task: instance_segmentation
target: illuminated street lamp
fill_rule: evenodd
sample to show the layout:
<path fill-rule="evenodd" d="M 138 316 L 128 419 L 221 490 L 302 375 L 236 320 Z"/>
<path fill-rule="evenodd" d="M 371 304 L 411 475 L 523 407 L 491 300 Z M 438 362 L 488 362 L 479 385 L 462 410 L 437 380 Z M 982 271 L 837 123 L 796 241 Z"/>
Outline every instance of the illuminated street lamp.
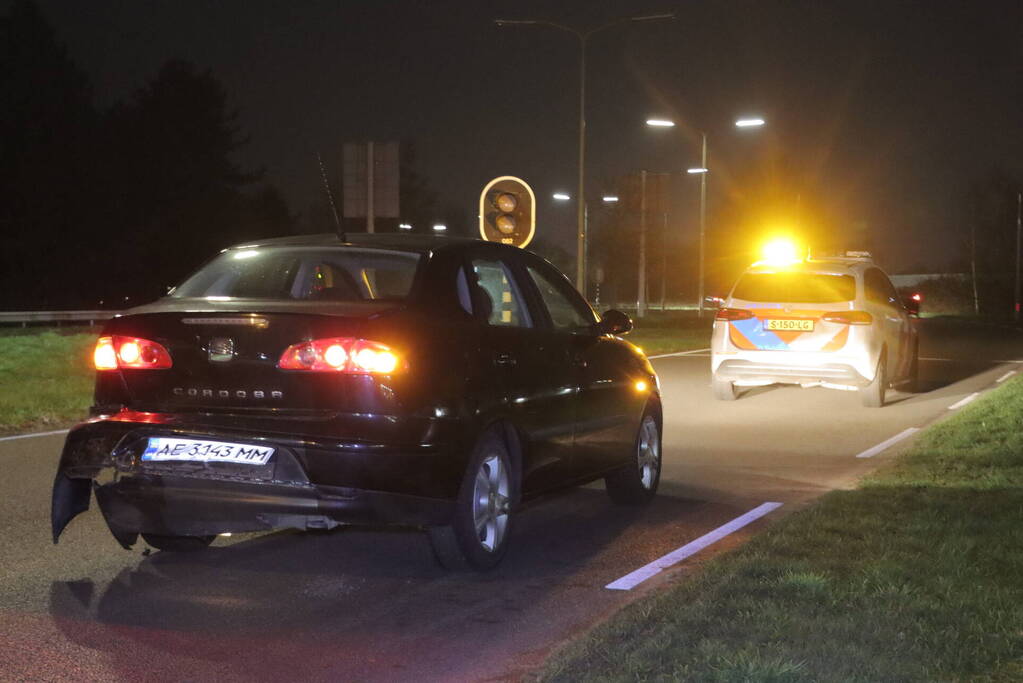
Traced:
<path fill-rule="evenodd" d="M 700 209 L 699 232 L 699 259 L 698 282 L 698 317 L 702 317 L 704 311 L 705 281 L 705 228 L 706 206 L 706 180 L 709 170 L 707 160 L 707 132 L 701 132 L 701 163 L 699 167 L 688 168 L 686 173 L 700 176 Z M 735 121 L 735 126 L 739 128 L 755 128 L 763 126 L 766 121 L 762 118 L 743 118 Z M 674 122 L 666 119 L 648 119 L 646 123 L 652 127 L 674 127 Z"/>
<path fill-rule="evenodd" d="M 735 126 L 740 128 L 755 127 L 759 127 L 764 125 L 765 123 L 764 119 L 760 118 L 748 118 L 746 119 L 740 119 L 735 122 Z"/>
<path fill-rule="evenodd" d="M 499 27 L 510 26 L 544 26 L 568 32 L 576 36 L 579 42 L 580 67 L 579 112 L 578 126 L 579 130 L 578 179 L 578 197 L 585 197 L 585 133 L 586 127 L 585 106 L 586 58 L 586 47 L 588 39 L 593 35 L 615 26 L 629 22 L 636 22 L 675 18 L 675 13 L 667 13 L 644 15 L 621 18 L 584 31 L 556 22 L 539 19 L 495 19 L 494 23 Z M 576 286 L 581 291 L 585 291 L 586 275 L 586 227 L 585 202 L 580 202 L 577 208 L 577 253 Z"/>
<path fill-rule="evenodd" d="M 432 226 L 433 231 L 438 232 L 444 232 L 447 230 L 447 226 L 443 224 L 436 224 Z"/>
<path fill-rule="evenodd" d="M 589 201 L 581 203 L 583 207 L 583 234 L 588 236 L 588 225 Z M 583 241 L 583 265 L 582 272 L 585 274 L 588 268 L 588 241 Z M 557 201 L 562 202 L 572 200 L 569 194 L 561 192 L 556 192 L 552 194 L 552 198 Z M 610 204 L 617 203 L 620 198 L 616 195 L 603 195 L 600 200 L 606 204 Z M 583 286 L 577 289 L 582 293 L 584 297 L 587 297 L 587 282 L 584 281 Z"/>
<path fill-rule="evenodd" d="M 400 230 L 412 230 L 412 225 L 407 223 L 402 223 L 398 226 Z"/>

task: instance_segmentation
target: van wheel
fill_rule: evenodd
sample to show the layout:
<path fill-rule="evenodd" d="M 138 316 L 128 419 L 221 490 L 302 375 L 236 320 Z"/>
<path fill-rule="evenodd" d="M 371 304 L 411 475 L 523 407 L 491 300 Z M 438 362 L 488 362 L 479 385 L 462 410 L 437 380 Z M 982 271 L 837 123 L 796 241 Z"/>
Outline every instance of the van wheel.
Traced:
<path fill-rule="evenodd" d="M 605 477 L 605 487 L 610 498 L 616 503 L 633 505 L 646 503 L 653 499 L 658 487 L 661 470 L 661 429 L 652 411 L 648 408 L 641 421 L 637 435 L 633 453 L 628 464 Z"/>
<path fill-rule="evenodd" d="M 733 382 L 718 379 L 714 376 L 712 379 L 713 395 L 717 400 L 732 401 L 737 398 L 738 392 Z"/>
<path fill-rule="evenodd" d="M 506 552 L 513 521 L 513 514 L 519 498 L 519 478 L 518 461 L 514 458 L 501 435 L 496 431 L 489 431 L 480 440 L 474 450 L 461 485 L 451 525 L 429 527 L 428 532 L 432 548 L 437 559 L 443 567 L 453 570 L 488 570 L 497 566 Z"/>
<path fill-rule="evenodd" d="M 879 359 L 874 379 L 871 383 L 864 387 L 860 388 L 860 393 L 862 404 L 866 407 L 882 407 L 884 404 L 887 386 L 886 355 L 883 351 Z"/>
<path fill-rule="evenodd" d="M 174 552 L 194 552 L 207 548 L 215 538 L 215 535 L 197 536 L 182 536 L 141 533 L 142 538 L 148 545 L 161 551 Z"/>

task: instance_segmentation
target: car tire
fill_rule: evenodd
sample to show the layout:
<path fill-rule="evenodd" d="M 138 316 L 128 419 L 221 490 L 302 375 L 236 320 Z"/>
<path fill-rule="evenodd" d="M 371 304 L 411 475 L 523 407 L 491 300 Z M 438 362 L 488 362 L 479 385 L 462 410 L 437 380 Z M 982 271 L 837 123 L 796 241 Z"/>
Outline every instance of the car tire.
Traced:
<path fill-rule="evenodd" d="M 491 430 L 484 434 L 475 447 L 461 485 L 456 503 L 453 521 L 450 525 L 429 527 L 427 531 L 435 557 L 442 566 L 450 570 L 468 570 L 485 571 L 497 566 L 506 553 L 515 510 L 519 499 L 519 470 L 518 461 L 499 430 Z"/>
<path fill-rule="evenodd" d="M 712 381 L 713 394 L 716 400 L 730 401 L 737 400 L 738 392 L 733 382 L 724 380 L 720 380 L 713 376 Z"/>
<path fill-rule="evenodd" d="M 183 536 L 142 533 L 141 536 L 148 545 L 160 551 L 175 552 L 194 552 L 206 549 L 215 539 L 215 535 L 197 536 Z"/>
<path fill-rule="evenodd" d="M 873 381 L 866 386 L 860 388 L 861 401 L 863 406 L 876 408 L 883 407 L 887 388 L 887 380 L 886 353 L 882 351 L 877 367 Z"/>
<path fill-rule="evenodd" d="M 648 503 L 653 499 L 658 488 L 662 462 L 661 453 L 661 424 L 654 411 L 649 408 L 644 412 L 637 434 L 630 461 L 626 466 L 605 476 L 605 487 L 610 498 L 617 504 L 636 505 Z"/>

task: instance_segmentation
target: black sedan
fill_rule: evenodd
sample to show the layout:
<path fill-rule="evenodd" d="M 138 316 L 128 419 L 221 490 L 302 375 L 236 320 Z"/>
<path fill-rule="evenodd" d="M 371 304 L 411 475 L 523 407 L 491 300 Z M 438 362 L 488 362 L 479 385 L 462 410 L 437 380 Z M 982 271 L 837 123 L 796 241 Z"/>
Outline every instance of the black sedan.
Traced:
<path fill-rule="evenodd" d="M 106 324 L 94 352 L 97 377 L 91 418 L 68 433 L 54 485 L 51 511 L 54 543 L 73 517 L 89 508 L 92 491 L 115 540 L 128 549 L 141 538 L 161 550 L 204 549 L 218 534 L 280 528 L 327 529 L 345 523 L 397 523 L 426 527 L 437 558 L 447 567 L 489 568 L 501 561 L 520 501 L 560 488 L 603 478 L 610 497 L 621 504 L 645 503 L 656 494 L 660 472 L 662 410 L 656 374 L 640 350 L 618 337 L 632 328 L 627 315 L 610 310 L 600 320 L 563 275 L 537 255 L 513 247 L 471 240 L 390 235 L 322 235 L 267 240 L 228 248 L 159 301 L 129 311 Z"/>

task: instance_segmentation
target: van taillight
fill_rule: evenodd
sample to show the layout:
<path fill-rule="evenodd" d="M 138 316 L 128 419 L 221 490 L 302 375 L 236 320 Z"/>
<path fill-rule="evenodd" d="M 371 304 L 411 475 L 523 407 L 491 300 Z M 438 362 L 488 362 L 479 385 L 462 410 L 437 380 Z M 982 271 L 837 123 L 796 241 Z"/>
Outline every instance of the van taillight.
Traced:
<path fill-rule="evenodd" d="M 94 365 L 97 370 L 132 369 L 167 369 L 173 366 L 172 360 L 167 349 L 157 342 L 140 338 L 114 335 L 99 338 L 94 351 Z"/>
<path fill-rule="evenodd" d="M 720 308 L 715 315 L 715 320 L 722 321 L 732 321 L 750 319 L 753 317 L 752 311 L 744 309 L 730 308 Z"/>
<path fill-rule="evenodd" d="M 397 354 L 384 344 L 360 339 L 346 338 L 327 338 L 299 343 L 289 346 L 282 354 L 277 365 L 279 369 L 315 372 L 335 372 L 361 374 L 391 374 L 398 368 L 399 360 Z"/>
<path fill-rule="evenodd" d="M 843 311 L 828 313 L 822 316 L 822 320 L 835 323 L 851 325 L 870 325 L 873 320 L 871 314 L 865 311 L 857 311 Z"/>

